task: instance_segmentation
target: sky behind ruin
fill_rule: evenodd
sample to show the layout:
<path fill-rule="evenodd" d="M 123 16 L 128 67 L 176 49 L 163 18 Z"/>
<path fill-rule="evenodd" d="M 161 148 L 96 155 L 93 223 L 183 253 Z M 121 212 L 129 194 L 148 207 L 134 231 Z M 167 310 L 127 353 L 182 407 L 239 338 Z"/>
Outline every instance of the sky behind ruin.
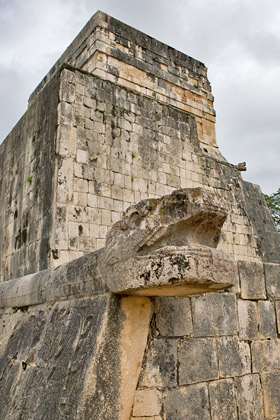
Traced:
<path fill-rule="evenodd" d="M 177 0 L 173 2 L 169 0 L 34 0 L 0 0 L 0 144 L 26 110 L 28 97 L 55 62 L 94 13 L 100 10 L 205 63 L 208 68 L 208 76 L 212 85 L 217 115 L 217 142 L 222 153 L 230 163 L 247 162 L 247 172 L 243 173 L 244 179 L 260 185 L 264 193 L 271 193 L 280 188 L 280 128 L 280 0 Z"/>

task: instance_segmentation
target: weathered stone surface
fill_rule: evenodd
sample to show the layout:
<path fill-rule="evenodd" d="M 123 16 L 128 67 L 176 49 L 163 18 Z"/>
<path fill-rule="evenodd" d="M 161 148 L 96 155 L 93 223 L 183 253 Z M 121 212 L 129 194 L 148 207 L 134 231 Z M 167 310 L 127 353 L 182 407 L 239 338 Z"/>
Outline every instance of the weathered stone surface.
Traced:
<path fill-rule="evenodd" d="M 219 420 L 236 420 L 238 419 L 235 390 L 233 380 L 226 380 L 214 381 L 209 383 L 209 394 L 211 411 L 211 415 L 212 419 Z"/>
<path fill-rule="evenodd" d="M 226 210 L 223 202 L 218 195 L 201 188 L 175 190 L 171 195 L 165 196 L 160 199 L 148 199 L 128 208 L 120 221 L 113 225 L 106 238 L 106 244 L 104 252 L 104 271 L 106 275 L 109 288 L 115 293 L 130 293 L 142 295 L 185 295 L 228 287 L 233 284 L 237 275 L 236 264 L 222 253 L 214 249 L 217 245 L 222 225 L 226 216 Z"/>
<path fill-rule="evenodd" d="M 54 196 L 54 187 L 53 177 L 55 170 L 55 158 L 56 130 L 58 117 L 57 113 L 59 81 L 59 77 L 57 74 L 41 93 L 11 132 L 5 141 L 0 146 L 0 201 L 1 205 L 0 218 L 0 281 L 16 278 L 48 268 L 50 256 L 50 235 L 52 214 L 51 210 Z"/>
<path fill-rule="evenodd" d="M 45 270 L 40 272 L 17 279 L 5 282 L 6 283 L 1 284 L 0 291 L 0 308 L 18 307 L 22 307 L 32 305 L 40 304 L 45 302 L 45 293 L 44 295 L 45 284 L 50 274 L 50 270 Z"/>
<path fill-rule="evenodd" d="M 121 380 L 120 389 L 118 390 L 120 402 L 120 419 L 126 419 L 130 416 L 141 369 L 141 365 L 145 350 L 150 326 L 152 307 L 150 299 L 146 298 L 125 297 L 121 299 L 121 309 L 125 318 L 122 325 L 120 345 L 121 359 L 120 364 Z M 151 401 L 151 397 L 149 401 L 147 404 L 150 405 Z"/>
<path fill-rule="evenodd" d="M 142 376 L 140 380 L 140 385 L 145 387 L 166 386 L 168 387 L 177 385 L 177 344 L 176 340 L 166 339 L 155 339 L 150 343 L 148 343 L 148 347 L 144 361 L 144 369 L 142 372 Z"/>
<path fill-rule="evenodd" d="M 178 350 L 179 383 L 182 385 L 195 383 L 219 378 L 218 369 L 218 365 L 216 349 L 215 340 L 211 338 L 189 338 L 182 341 Z"/>
<path fill-rule="evenodd" d="M 238 308 L 239 330 L 239 335 L 240 339 L 246 340 L 250 340 L 254 339 L 258 337 L 258 318 L 257 303 L 252 301 L 248 301 L 238 300 Z"/>
<path fill-rule="evenodd" d="M 250 348 L 248 343 L 243 342 L 239 342 L 237 335 L 232 337 L 222 337 L 218 339 L 218 349 L 219 371 L 221 377 L 231 377 L 243 375 L 251 372 L 251 367 Z"/>
<path fill-rule="evenodd" d="M 269 298 L 274 299 L 280 299 L 280 265 L 278 264 L 264 264 L 266 285 L 267 291 Z"/>
<path fill-rule="evenodd" d="M 181 387 L 177 389 L 169 390 L 167 392 L 166 398 L 164 402 L 164 407 L 166 415 L 166 420 L 183 420 L 187 419 L 198 420 L 211 420 L 210 413 L 208 396 L 207 385 L 205 384 L 199 384 L 197 385 L 190 385 L 185 387 Z"/>
<path fill-rule="evenodd" d="M 160 297 L 156 299 L 155 312 L 156 310 L 156 320 L 155 318 L 156 326 L 159 331 L 160 335 L 165 336 L 184 336 L 189 335 L 193 332 L 191 308 L 190 303 L 190 299 L 186 297 Z"/>
<path fill-rule="evenodd" d="M 259 376 L 257 375 L 245 375 L 240 377 L 235 378 L 235 383 L 236 389 L 239 418 L 241 420 L 263 420 L 264 417 L 263 412 L 263 402 L 262 389 Z"/>
<path fill-rule="evenodd" d="M 264 396 L 264 408 L 265 418 L 270 419 L 274 419 L 278 420 L 280 417 L 280 396 L 279 392 L 280 386 L 280 372 L 270 372 L 268 373 L 263 373 L 261 376 L 262 385 Z"/>
<path fill-rule="evenodd" d="M 142 416 L 146 417 L 151 416 L 155 416 L 159 415 L 161 411 L 162 401 L 161 393 L 154 389 L 149 390 L 138 390 L 136 393 L 133 408 L 133 416 Z"/>
<path fill-rule="evenodd" d="M 264 269 L 263 264 L 259 263 L 255 263 L 243 261 L 238 264 L 241 284 L 241 297 L 244 299 L 265 299 L 266 297 L 265 283 L 264 274 Z"/>
<path fill-rule="evenodd" d="M 116 418 L 125 419 L 131 411 L 141 363 L 143 356 L 149 328 L 150 314 L 150 303 L 148 299 L 127 297 L 121 298 L 104 295 L 90 299 L 72 300 L 55 303 L 54 305 L 38 305 L 32 308 L 19 308 L 14 314 L 10 314 L 10 322 L 4 326 L 1 338 L 0 365 L 0 392 L 1 414 L 5 420 L 14 419 L 33 420 L 50 418 L 77 419 L 85 420 L 91 418 L 111 420 Z"/>
<path fill-rule="evenodd" d="M 279 236 L 269 210 L 267 206 L 263 195 L 259 186 L 245 181 L 243 184 L 242 188 L 244 196 L 244 208 L 257 234 L 258 242 L 258 248 L 260 253 L 263 257 L 263 260 L 266 262 L 279 264 L 280 260 L 280 245 Z"/>
<path fill-rule="evenodd" d="M 258 302 L 259 324 L 259 331 L 260 335 L 264 338 L 273 338 L 277 337 L 276 319 L 275 314 L 275 310 L 274 303 L 269 301 L 260 301 Z"/>
<path fill-rule="evenodd" d="M 97 251 L 67 264 L 54 269 L 45 270 L 32 275 L 2 283 L 0 286 L 0 308 L 11 307 L 18 308 L 48 302 L 48 303 L 73 298 L 92 296 L 108 292 L 108 288 L 105 281 L 100 272 L 99 267 L 102 256 L 101 252 Z"/>
<path fill-rule="evenodd" d="M 107 305 L 106 298 L 97 298 L 91 301 L 83 301 L 72 304 L 64 302 L 55 305 L 49 314 L 44 308 L 26 313 L 11 335 L 6 347 L 7 351 L 1 358 L 1 407 L 5 407 L 3 413 L 3 418 L 12 419 L 29 419 L 64 416 L 70 419 L 75 418 L 83 392 L 83 386 L 92 357 L 98 347 L 98 339 Z M 17 386 L 17 395 L 10 395 Z M 33 397 L 29 399 L 30 391 L 36 389 L 36 393 L 31 392 Z M 40 413 L 37 412 L 40 405 Z"/>
<path fill-rule="evenodd" d="M 90 296 L 111 291 L 115 293 L 136 294 L 144 296 L 171 295 L 182 295 L 214 290 L 229 286 L 232 280 L 224 281 L 224 278 L 234 278 L 236 274 L 236 262 L 210 246 L 216 246 L 218 236 L 226 214 L 222 201 L 218 195 L 198 188 L 176 190 L 171 195 L 158 199 L 145 200 L 127 210 L 122 220 L 113 226 L 107 237 L 105 248 L 66 265 L 27 277 L 23 280 L 14 280 L 0 288 L 0 307 L 14 306 L 18 307 L 47 302 L 53 302 L 67 298 Z M 205 238 L 201 236 L 200 229 L 208 232 Z M 228 316 L 225 323 L 229 323 L 230 318 Z M 226 314 L 226 307 L 222 312 Z"/>
<path fill-rule="evenodd" d="M 199 296 L 192 298 L 193 320 L 194 335 L 197 336 L 233 335 L 237 332 L 236 303 L 235 295 L 226 293 L 221 294 L 215 293 L 207 295 Z"/>
<path fill-rule="evenodd" d="M 251 346 L 252 358 L 252 362 L 253 372 L 260 372 L 266 370 L 280 369 L 280 340 L 276 339 L 258 340 L 252 342 Z"/>

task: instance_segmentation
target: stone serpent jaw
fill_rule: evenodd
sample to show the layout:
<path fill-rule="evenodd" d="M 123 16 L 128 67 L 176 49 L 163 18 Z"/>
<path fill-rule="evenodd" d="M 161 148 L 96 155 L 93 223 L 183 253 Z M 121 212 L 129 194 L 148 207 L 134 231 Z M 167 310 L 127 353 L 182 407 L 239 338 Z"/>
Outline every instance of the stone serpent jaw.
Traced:
<path fill-rule="evenodd" d="M 237 274 L 235 262 L 216 248 L 220 237 L 222 226 L 227 216 L 227 209 L 225 203 L 220 196 L 212 191 L 201 188 L 176 190 L 170 195 L 164 196 L 158 199 L 148 199 L 130 207 L 125 212 L 121 221 L 114 224 L 107 236 L 104 251 L 104 270 L 110 290 L 116 293 L 147 295 L 185 295 L 205 291 L 211 291 L 229 287 L 234 284 L 234 279 Z"/>

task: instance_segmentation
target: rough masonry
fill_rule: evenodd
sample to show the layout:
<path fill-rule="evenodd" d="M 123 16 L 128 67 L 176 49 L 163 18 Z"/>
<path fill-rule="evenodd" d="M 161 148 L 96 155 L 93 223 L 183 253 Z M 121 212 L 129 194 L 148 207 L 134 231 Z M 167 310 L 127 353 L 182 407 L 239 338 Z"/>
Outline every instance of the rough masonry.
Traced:
<path fill-rule="evenodd" d="M 204 64 L 161 43 L 101 12 L 97 12 L 31 95 L 28 110 L 0 147 L 1 208 L 0 213 L 0 407 L 3 420 L 96 419 L 172 420 L 195 419 L 223 420 L 280 419 L 279 385 L 280 317 L 280 249 L 279 238 L 259 187 L 243 180 L 236 166 L 225 161 L 216 144 L 213 98 Z"/>

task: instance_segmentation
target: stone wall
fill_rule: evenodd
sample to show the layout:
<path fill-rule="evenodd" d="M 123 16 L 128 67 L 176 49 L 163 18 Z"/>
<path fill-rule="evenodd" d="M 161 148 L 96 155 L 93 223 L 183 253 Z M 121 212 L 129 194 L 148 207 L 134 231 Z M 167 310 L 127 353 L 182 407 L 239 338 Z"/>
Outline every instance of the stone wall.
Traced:
<path fill-rule="evenodd" d="M 0 225 L 3 229 L 1 248 L 1 281 L 67 262 L 102 247 L 108 229 L 129 205 L 147 197 L 159 197 L 177 188 L 205 186 L 220 191 L 230 205 L 230 213 L 223 230 L 219 247 L 240 260 L 259 261 L 264 255 L 269 262 L 279 262 L 279 241 L 269 213 L 259 189 L 243 182 L 238 170 L 223 159 L 214 141 L 214 131 L 208 133 L 206 127 L 215 121 L 212 96 L 205 65 L 103 14 L 98 12 L 68 49 L 32 95 L 29 110 L 0 147 L 2 208 Z M 19 164 L 14 151 L 17 147 L 21 156 Z"/>
<path fill-rule="evenodd" d="M 280 418 L 279 387 L 280 383 L 279 368 L 280 335 L 279 320 L 280 273 L 278 264 L 266 264 L 246 262 L 239 262 L 239 283 L 234 290 L 192 297 L 156 298 L 154 302 L 154 313 L 133 408 L 131 419 L 139 420 L 145 418 L 152 420 L 211 419 L 219 420 L 236 419 L 243 420 L 252 419 L 256 420 Z"/>
<path fill-rule="evenodd" d="M 46 268 L 49 264 L 50 257 L 49 252 L 49 244 L 52 216 L 51 210 L 52 206 L 55 169 L 55 147 L 57 116 L 59 78 L 55 77 L 52 81 L 36 99 L 0 147 L 0 200 L 1 204 L 0 217 L 0 282 L 6 279 L 14 278 Z"/>
<path fill-rule="evenodd" d="M 130 205 L 148 197 L 159 197 L 177 188 L 205 186 L 220 191 L 230 205 L 230 213 L 223 230 L 220 248 L 242 260 L 257 260 L 262 258 L 259 247 L 257 227 L 248 216 L 248 206 L 253 209 L 257 206 L 267 220 L 266 228 L 271 230 L 270 237 L 264 235 L 264 241 L 268 241 L 266 248 L 272 249 L 272 241 L 276 248 L 274 258 L 279 255 L 277 245 L 278 238 L 262 195 L 256 187 L 250 195 L 250 184 L 244 184 L 238 170 L 233 166 L 210 155 L 198 138 L 195 117 L 179 109 L 76 69 L 66 68 L 61 72 L 61 83 L 59 111 L 58 150 L 59 161 L 57 191 L 57 214 L 54 225 L 53 255 L 57 258 L 51 262 L 56 265 L 69 261 L 87 251 L 98 249 L 103 246 L 108 227 L 119 219 L 123 211 Z"/>
<path fill-rule="evenodd" d="M 216 144 L 215 131 L 215 112 L 213 108 L 213 97 L 211 93 L 211 87 L 207 77 L 207 69 L 204 64 L 174 49 L 99 11 L 94 15 L 39 85 L 30 98 L 31 103 L 37 94 L 59 69 L 65 63 L 84 70 L 112 82 L 179 108 L 195 116 L 199 139 L 207 145 L 211 153 L 219 155 Z"/>

